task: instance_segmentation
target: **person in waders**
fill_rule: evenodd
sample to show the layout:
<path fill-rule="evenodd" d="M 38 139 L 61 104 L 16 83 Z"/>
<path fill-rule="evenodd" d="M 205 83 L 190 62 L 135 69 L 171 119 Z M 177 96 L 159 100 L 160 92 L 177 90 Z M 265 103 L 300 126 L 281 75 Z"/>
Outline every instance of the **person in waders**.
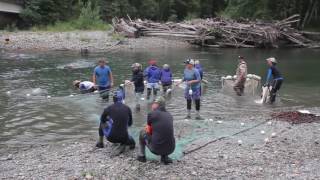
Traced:
<path fill-rule="evenodd" d="M 236 78 L 233 89 L 235 89 L 234 90 L 238 96 L 242 96 L 244 94 L 244 90 L 247 76 L 247 65 L 244 59 L 244 58 L 245 57 L 239 56 L 238 60 L 239 62 L 236 71 Z"/>
<path fill-rule="evenodd" d="M 149 100 L 152 92 L 153 92 L 154 99 L 155 99 L 160 88 L 160 84 L 159 86 L 161 75 L 161 70 L 157 65 L 157 64 L 156 60 L 151 59 L 149 62 L 149 66 L 144 70 L 144 77 L 146 78 L 147 82 L 147 100 Z"/>
<path fill-rule="evenodd" d="M 142 95 L 144 91 L 145 86 L 144 85 L 144 78 L 142 70 L 142 65 L 138 63 L 134 63 L 132 66 L 132 74 L 131 83 L 133 83 L 135 88 L 134 90 L 135 92 L 135 107 L 137 111 L 140 111 L 141 105 L 140 103 Z"/>
<path fill-rule="evenodd" d="M 196 110 L 196 120 L 200 120 L 204 119 L 200 116 L 200 112 L 201 84 L 201 77 L 199 72 L 194 66 L 194 60 L 192 59 L 188 59 L 188 60 L 184 62 L 186 66 L 184 71 L 184 75 L 182 81 L 176 85 L 178 85 L 183 82 L 187 83 L 186 84 L 186 87 L 184 91 L 184 95 L 187 102 L 187 114 L 186 118 L 191 120 L 191 111 L 192 101 L 194 101 Z"/>
<path fill-rule="evenodd" d="M 128 128 L 133 124 L 131 109 L 127 105 L 123 104 L 123 92 L 120 90 L 116 90 L 118 91 L 114 92 L 113 99 L 114 104 L 107 107 L 103 112 L 100 119 L 99 131 L 99 137 L 98 141 L 96 145 L 97 148 L 103 148 L 104 146 L 103 139 L 104 135 L 108 141 L 112 143 L 120 143 L 120 147 L 119 154 L 125 151 L 126 146 L 129 146 L 130 150 L 135 148 L 135 142 L 132 136 L 130 136 L 128 132 Z"/>
<path fill-rule="evenodd" d="M 99 60 L 99 65 L 96 67 L 95 67 L 93 75 L 93 82 L 98 89 L 100 93 L 100 96 L 104 99 L 109 100 L 109 92 L 113 85 L 113 76 L 110 67 L 106 65 L 106 61 L 104 59 L 100 59 L 102 60 Z"/>
<path fill-rule="evenodd" d="M 169 94 L 172 88 L 172 72 L 169 65 L 164 63 L 163 68 L 161 71 L 161 82 L 163 90 L 163 95 Z"/>
<path fill-rule="evenodd" d="M 140 147 L 140 151 L 137 160 L 141 162 L 146 162 L 146 158 L 145 149 L 146 147 L 154 154 L 161 156 L 161 163 L 164 163 L 166 165 L 172 163 L 172 159 L 168 156 L 173 153 L 175 149 L 175 143 L 173 123 L 173 118 L 170 113 L 166 111 L 165 104 L 165 99 L 160 96 L 153 103 L 151 107 L 152 111 L 148 114 L 147 119 L 147 125 L 145 129 L 141 130 L 139 138 Z"/>
<path fill-rule="evenodd" d="M 265 86 L 271 86 L 270 95 L 270 102 L 271 104 L 275 102 L 276 98 L 277 91 L 280 89 L 283 82 L 283 78 L 280 72 L 276 66 L 277 64 L 277 60 L 273 57 L 271 57 L 267 59 L 266 60 L 269 67 L 267 74 L 267 76 Z"/>

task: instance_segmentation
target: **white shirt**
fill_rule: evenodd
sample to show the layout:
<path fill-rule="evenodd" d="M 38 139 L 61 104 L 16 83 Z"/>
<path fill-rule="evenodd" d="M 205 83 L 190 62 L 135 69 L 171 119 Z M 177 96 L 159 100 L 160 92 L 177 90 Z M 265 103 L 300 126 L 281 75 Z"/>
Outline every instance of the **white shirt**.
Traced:
<path fill-rule="evenodd" d="M 79 84 L 79 89 L 82 90 L 87 90 L 91 89 L 94 85 L 94 83 L 89 81 L 84 81 Z"/>

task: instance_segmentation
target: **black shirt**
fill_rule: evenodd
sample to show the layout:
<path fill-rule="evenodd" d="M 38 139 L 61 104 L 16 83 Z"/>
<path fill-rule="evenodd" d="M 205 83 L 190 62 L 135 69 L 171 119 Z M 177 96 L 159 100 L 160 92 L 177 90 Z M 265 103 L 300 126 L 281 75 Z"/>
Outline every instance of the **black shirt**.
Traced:
<path fill-rule="evenodd" d="M 136 70 L 138 71 L 133 71 L 132 78 L 131 80 L 134 84 L 135 88 L 135 92 L 143 92 L 144 90 L 144 79 L 143 72 L 140 70 Z"/>
<path fill-rule="evenodd" d="M 173 118 L 170 113 L 166 111 L 163 109 L 159 109 L 149 113 L 148 116 L 147 123 L 152 127 L 152 131 L 151 150 L 152 152 L 158 155 L 168 155 L 172 153 L 174 151 L 175 147 L 174 129 L 173 126 Z"/>
<path fill-rule="evenodd" d="M 128 127 L 132 125 L 132 113 L 130 108 L 124 104 L 118 102 L 106 108 L 101 116 L 101 121 L 104 123 L 109 120 L 110 117 L 113 121 L 113 122 L 110 135 L 108 136 L 108 140 L 112 142 L 117 143 L 126 142 L 128 139 Z"/>

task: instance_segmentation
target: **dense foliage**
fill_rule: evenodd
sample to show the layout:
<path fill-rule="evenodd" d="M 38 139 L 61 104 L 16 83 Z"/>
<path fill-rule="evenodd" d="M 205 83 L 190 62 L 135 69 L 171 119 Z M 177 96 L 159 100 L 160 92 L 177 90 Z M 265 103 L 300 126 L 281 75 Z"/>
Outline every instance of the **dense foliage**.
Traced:
<path fill-rule="evenodd" d="M 180 21 L 185 19 L 214 17 L 222 15 L 233 18 L 266 19 L 282 19 L 294 14 L 300 14 L 302 18 L 300 25 L 302 27 L 309 24 L 317 24 L 320 19 L 320 0 L 66 0 L 25 0 L 25 9 L 21 15 L 25 23 L 30 26 L 37 25 L 49 25 L 61 21 L 68 21 L 77 19 L 85 21 L 89 19 L 100 22 L 100 19 L 110 23 L 113 17 L 126 17 L 148 19 L 159 21 Z M 86 12 L 83 8 L 89 4 L 92 9 Z"/>

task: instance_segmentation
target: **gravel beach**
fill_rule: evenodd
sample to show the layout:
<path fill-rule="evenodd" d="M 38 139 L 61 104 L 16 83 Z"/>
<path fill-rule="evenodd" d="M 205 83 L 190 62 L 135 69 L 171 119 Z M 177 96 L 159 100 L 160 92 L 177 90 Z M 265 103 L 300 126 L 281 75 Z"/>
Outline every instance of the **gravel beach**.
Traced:
<path fill-rule="evenodd" d="M 285 122 L 278 122 L 272 121 L 272 124 L 268 123 L 264 123 L 257 127 L 240 134 L 212 143 L 192 153 L 182 156 L 179 160 L 175 160 L 172 165 L 162 165 L 156 160 L 150 160 L 145 163 L 141 163 L 135 160 L 139 148 L 132 151 L 128 150 L 125 153 L 118 156 L 112 156 L 112 150 L 117 147 L 108 143 L 105 149 L 94 149 L 95 140 L 95 135 L 75 142 L 70 140 L 53 144 L 38 146 L 2 149 L 2 153 L 0 159 L 0 177 L 3 179 L 320 179 L 320 173 L 318 170 L 320 167 L 320 123 L 311 123 L 296 125 L 292 125 Z M 193 142 L 187 149 L 194 148 L 215 138 L 208 137 L 207 139 L 199 139 Z M 175 125 L 176 129 L 182 126 L 188 126 L 184 123 L 179 123 Z M 205 122 L 210 126 L 218 126 L 213 122 Z M 261 135 L 260 129 L 265 129 L 265 134 Z M 198 129 L 205 133 L 207 129 Z M 276 132 L 276 135 L 271 136 L 271 132 Z M 242 142 L 240 146 L 239 142 L 240 138 Z"/>
<path fill-rule="evenodd" d="M 91 52 L 103 51 L 104 52 L 108 51 L 123 50 L 132 50 L 160 48 L 184 48 L 190 46 L 187 42 L 177 40 L 173 39 L 169 39 L 149 37 L 143 37 L 135 39 L 120 38 L 120 40 L 113 37 L 111 32 L 101 31 L 83 31 L 61 32 L 40 32 L 22 31 L 17 32 L 1 32 L 0 35 L 1 42 L 0 45 L 0 49 L 13 50 L 25 50 L 48 51 L 52 50 L 59 51 L 69 50 L 74 51 L 81 51 L 81 49 L 87 49 Z M 5 39 L 9 39 L 8 43 L 5 42 Z"/>

